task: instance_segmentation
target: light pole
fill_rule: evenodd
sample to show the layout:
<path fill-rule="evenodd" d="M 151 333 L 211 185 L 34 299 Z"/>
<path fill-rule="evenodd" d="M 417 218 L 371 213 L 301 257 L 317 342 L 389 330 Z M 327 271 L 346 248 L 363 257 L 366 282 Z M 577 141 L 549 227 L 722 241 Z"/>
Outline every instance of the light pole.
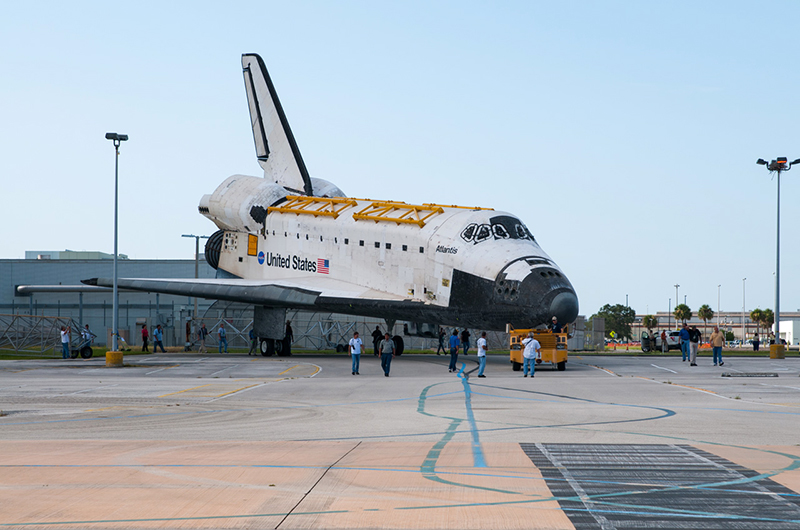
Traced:
<path fill-rule="evenodd" d="M 114 247 L 113 270 L 113 316 L 112 323 L 113 327 L 112 332 L 112 351 L 118 351 L 118 331 L 119 311 L 118 288 L 118 269 L 117 265 L 118 259 L 118 169 L 119 147 L 122 141 L 128 141 L 128 135 L 115 133 L 106 133 L 105 138 L 112 141 L 115 148 L 115 186 L 114 209 Z"/>
<path fill-rule="evenodd" d="M 745 320 L 746 302 L 745 293 L 746 295 L 746 278 L 743 278 L 743 296 L 742 319 L 742 344 L 743 348 L 746 336 Z"/>
<path fill-rule="evenodd" d="M 780 176 L 782 171 L 787 171 L 791 169 L 792 165 L 800 163 L 800 158 L 788 163 L 786 157 L 780 157 L 768 163 L 764 160 L 759 158 L 756 163 L 760 165 L 764 165 L 770 173 L 774 172 L 777 173 L 777 200 L 776 243 L 775 293 L 775 316 L 774 320 L 775 330 L 776 344 L 780 344 L 780 334 L 779 330 L 780 314 Z"/>
<path fill-rule="evenodd" d="M 199 241 L 201 238 L 206 239 L 210 237 L 205 235 L 199 236 L 191 234 L 184 234 L 180 237 L 195 238 L 196 242 L 195 253 L 195 279 L 197 279 L 199 270 L 198 268 L 199 264 Z M 198 298 L 194 296 L 194 304 L 193 321 L 196 321 L 198 317 Z"/>

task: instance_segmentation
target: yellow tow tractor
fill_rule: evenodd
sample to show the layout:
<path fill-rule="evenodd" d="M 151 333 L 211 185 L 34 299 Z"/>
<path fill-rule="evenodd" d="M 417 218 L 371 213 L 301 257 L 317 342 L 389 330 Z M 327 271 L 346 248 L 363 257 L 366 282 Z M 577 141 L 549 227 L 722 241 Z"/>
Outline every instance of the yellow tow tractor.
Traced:
<path fill-rule="evenodd" d="M 534 337 L 541 345 L 541 360 L 536 360 L 537 364 L 548 362 L 559 371 L 565 371 L 568 356 L 567 343 L 568 333 L 565 327 L 564 333 L 553 333 L 547 330 L 526 329 L 510 330 L 510 360 L 513 371 L 521 371 L 523 362 L 523 351 L 524 347 L 521 341 L 527 337 L 529 332 L 533 331 Z"/>

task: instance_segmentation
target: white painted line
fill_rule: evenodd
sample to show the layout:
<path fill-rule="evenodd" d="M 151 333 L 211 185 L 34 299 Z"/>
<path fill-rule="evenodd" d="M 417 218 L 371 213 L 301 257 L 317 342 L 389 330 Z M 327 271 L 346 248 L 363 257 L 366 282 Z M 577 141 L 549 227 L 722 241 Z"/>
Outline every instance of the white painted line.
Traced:
<path fill-rule="evenodd" d="M 90 373 L 102 370 L 104 370 L 104 368 L 92 368 L 94 369 L 83 370 L 78 372 L 79 374 L 83 374 Z"/>
<path fill-rule="evenodd" d="M 217 371 L 209 375 L 208 377 L 212 377 L 215 375 L 230 369 L 233 368 L 237 367 L 239 365 L 233 365 L 228 367 L 227 367 Z"/>
<path fill-rule="evenodd" d="M 148 372 L 144 375 L 148 375 L 162 371 L 167 369 L 170 367 L 165 367 L 149 372 Z"/>
<path fill-rule="evenodd" d="M 782 388 L 788 388 L 798 390 L 800 390 L 800 387 L 787 386 L 783 385 L 774 385 L 763 383 L 758 383 L 763 386 L 768 386 Z"/>
<path fill-rule="evenodd" d="M 108 385 L 101 387 L 92 388 L 79 391 L 67 394 L 61 394 L 64 395 L 73 395 L 88 392 L 94 391 L 96 390 L 114 387 L 120 386 L 117 384 L 113 385 Z"/>
<path fill-rule="evenodd" d="M 679 373 L 675 371 L 670 369 L 658 366 L 654 364 L 652 364 L 650 365 L 656 368 L 668 371 L 672 373 L 676 374 Z"/>

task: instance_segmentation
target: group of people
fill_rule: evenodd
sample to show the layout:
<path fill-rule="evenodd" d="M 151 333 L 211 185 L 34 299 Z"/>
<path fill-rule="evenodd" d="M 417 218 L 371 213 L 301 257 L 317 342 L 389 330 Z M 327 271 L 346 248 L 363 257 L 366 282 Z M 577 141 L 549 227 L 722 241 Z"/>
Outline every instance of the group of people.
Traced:
<path fill-rule="evenodd" d="M 381 361 L 381 367 L 384 372 L 385 377 L 389 377 L 391 366 L 391 362 L 394 358 L 397 351 L 397 346 L 391 338 L 389 332 L 385 333 L 381 339 L 376 339 L 376 333 L 380 335 L 380 330 L 378 326 L 373 333 L 374 355 L 380 355 Z M 352 375 L 360 375 L 360 359 L 363 349 L 363 342 L 359 336 L 359 332 L 354 332 L 353 338 L 349 340 L 349 353 L 352 359 Z"/>
<path fill-rule="evenodd" d="M 71 338 L 71 328 L 68 326 L 61 326 L 60 333 L 62 348 L 62 359 L 67 359 L 71 358 L 70 346 Z M 81 331 L 81 337 L 82 341 L 78 349 L 80 350 L 87 346 L 90 346 L 96 336 L 90 329 L 87 323 Z"/>
<path fill-rule="evenodd" d="M 682 355 L 682 362 L 689 360 L 691 366 L 697 366 L 696 361 L 699 346 L 702 339 L 702 335 L 695 324 L 690 328 L 687 323 L 684 323 L 679 335 Z M 710 336 L 709 341 L 712 347 L 713 357 L 713 366 L 720 366 L 724 365 L 721 355 L 722 349 L 725 343 L 725 335 L 719 330 L 718 326 L 714 326 L 714 330 Z M 662 331 L 661 337 L 662 341 L 662 351 L 666 343 L 666 332 Z"/>
<path fill-rule="evenodd" d="M 457 347 L 463 348 L 463 354 L 468 356 L 468 351 L 471 345 L 470 340 L 471 334 L 465 327 L 460 333 L 460 339 L 459 337 L 459 333 L 457 329 L 453 329 L 453 336 L 455 336 L 458 343 L 459 343 Z M 440 327 L 439 329 L 437 355 L 441 355 L 443 353 L 448 353 L 448 351 L 445 347 L 446 335 L 444 328 Z M 453 339 L 451 335 L 448 344 L 452 350 L 453 344 Z"/>

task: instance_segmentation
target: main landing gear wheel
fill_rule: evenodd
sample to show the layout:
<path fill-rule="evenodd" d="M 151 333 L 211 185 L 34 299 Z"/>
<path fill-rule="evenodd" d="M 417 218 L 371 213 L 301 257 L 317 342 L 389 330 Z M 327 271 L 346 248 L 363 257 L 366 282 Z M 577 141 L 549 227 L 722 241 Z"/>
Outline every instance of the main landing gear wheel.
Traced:
<path fill-rule="evenodd" d="M 562 361 L 562 362 L 557 363 L 557 370 L 560 371 L 565 371 L 566 367 L 566 361 Z"/>
<path fill-rule="evenodd" d="M 404 343 L 403 339 L 400 335 L 396 335 L 392 339 L 395 345 L 395 356 L 401 356 L 404 350 Z"/>
<path fill-rule="evenodd" d="M 512 370 L 517 372 L 522 370 L 522 363 L 512 361 Z"/>
<path fill-rule="evenodd" d="M 268 357 L 274 355 L 274 341 L 270 339 L 260 339 L 260 343 L 259 345 L 260 351 L 262 356 Z"/>
<path fill-rule="evenodd" d="M 278 356 L 285 357 L 291 355 L 290 350 L 287 345 L 287 341 L 284 339 L 280 340 L 274 340 L 275 348 L 275 352 Z"/>

